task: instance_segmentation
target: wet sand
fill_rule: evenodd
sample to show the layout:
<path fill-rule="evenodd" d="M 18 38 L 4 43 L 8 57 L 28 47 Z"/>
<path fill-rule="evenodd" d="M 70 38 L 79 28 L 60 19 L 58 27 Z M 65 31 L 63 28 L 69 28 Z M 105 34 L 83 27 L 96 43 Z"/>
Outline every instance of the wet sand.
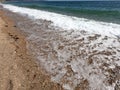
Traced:
<path fill-rule="evenodd" d="M 43 72 L 43 71 L 36 63 L 34 59 L 27 50 L 26 47 L 26 41 L 24 35 L 17 30 L 18 29 L 15 25 L 15 24 L 10 18 L 5 16 L 4 12 L 1 9 L 0 11 L 0 90 L 62 90 L 61 86 L 50 81 L 50 77 Z"/>

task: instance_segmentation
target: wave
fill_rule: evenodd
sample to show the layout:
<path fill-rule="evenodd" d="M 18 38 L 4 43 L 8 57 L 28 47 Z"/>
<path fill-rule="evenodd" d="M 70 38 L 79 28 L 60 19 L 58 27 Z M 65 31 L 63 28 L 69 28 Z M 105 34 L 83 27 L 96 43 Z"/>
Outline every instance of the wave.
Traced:
<path fill-rule="evenodd" d="M 120 16 L 119 18 L 120 14 L 120 10 L 117 8 L 110 8 L 112 9 L 104 7 L 102 8 L 100 8 L 96 7 L 98 8 L 88 7 L 90 8 L 86 7 L 77 7 L 73 6 L 75 7 L 69 6 L 71 7 L 66 6 L 48 5 L 40 4 L 34 3 L 36 4 L 32 3 L 34 4 L 29 3 L 31 4 L 19 4 L 21 5 L 17 4 L 12 4 L 15 5 L 25 7 L 35 9 L 48 11 L 52 12 L 56 12 L 57 13 L 69 15 L 79 17 L 96 20 L 107 22 L 117 23 L 120 24 Z"/>
<path fill-rule="evenodd" d="M 45 11 L 41 10 L 32 9 L 21 7 L 16 6 L 7 4 L 3 4 L 3 7 L 8 9 L 14 12 L 15 12 L 23 14 L 27 14 L 28 16 L 33 18 L 34 19 L 42 19 L 50 21 L 54 22 L 53 23 L 52 25 L 56 26 L 54 27 L 59 27 L 66 30 L 72 30 L 70 29 L 75 30 L 83 30 L 87 31 L 91 33 L 95 33 L 109 36 L 119 36 L 120 34 L 120 26 L 119 24 L 111 23 L 96 21 L 88 19 L 83 18 L 79 18 L 71 16 L 70 16 L 59 14 L 52 12 Z"/>

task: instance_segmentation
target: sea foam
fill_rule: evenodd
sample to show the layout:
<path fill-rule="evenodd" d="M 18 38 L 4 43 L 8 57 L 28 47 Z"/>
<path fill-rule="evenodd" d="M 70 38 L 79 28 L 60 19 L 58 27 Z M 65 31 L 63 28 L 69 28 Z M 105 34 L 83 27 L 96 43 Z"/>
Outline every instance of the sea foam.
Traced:
<path fill-rule="evenodd" d="M 40 10 L 32 9 L 21 7 L 11 5 L 7 4 L 4 4 L 3 7 L 10 10 L 14 12 L 17 12 L 23 14 L 27 14 L 29 16 L 34 18 L 35 19 L 42 19 L 52 21 L 54 26 L 60 27 L 60 28 L 68 30 L 82 30 L 89 31 L 90 33 L 94 33 L 110 36 L 119 36 L 120 34 L 120 26 L 119 24 L 111 23 L 96 21 L 83 18 L 79 18 L 71 16 L 70 16 L 59 14 L 52 12 L 44 11 Z"/>

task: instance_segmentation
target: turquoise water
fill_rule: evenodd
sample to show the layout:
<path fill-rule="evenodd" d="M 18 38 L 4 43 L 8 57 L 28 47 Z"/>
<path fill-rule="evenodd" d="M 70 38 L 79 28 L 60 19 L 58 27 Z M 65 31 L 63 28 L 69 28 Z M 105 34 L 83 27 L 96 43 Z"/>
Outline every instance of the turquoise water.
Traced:
<path fill-rule="evenodd" d="M 102 21 L 114 23 L 119 23 L 120 25 L 120 1 L 68 1 L 70 2 L 64 1 L 59 2 L 51 1 L 41 1 L 43 2 L 38 1 L 34 1 L 26 2 L 20 1 L 18 2 L 5 2 L 7 3 L 23 7 L 25 7 L 37 9 L 49 11 L 59 13 L 66 14 L 72 16 L 81 17 L 85 18 L 92 19 L 99 21 Z"/>

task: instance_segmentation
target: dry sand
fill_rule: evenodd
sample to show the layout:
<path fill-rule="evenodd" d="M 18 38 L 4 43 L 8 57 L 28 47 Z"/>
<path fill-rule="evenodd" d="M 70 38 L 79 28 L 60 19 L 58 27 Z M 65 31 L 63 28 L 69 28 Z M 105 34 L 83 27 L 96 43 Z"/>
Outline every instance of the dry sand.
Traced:
<path fill-rule="evenodd" d="M 50 81 L 50 77 L 44 73 L 42 69 L 38 67 L 34 60 L 27 51 L 26 48 L 26 42 L 24 37 L 21 33 L 16 30 L 18 29 L 15 25 L 10 18 L 5 16 L 3 11 L 1 9 L 0 14 L 0 90 L 62 90 L 61 86 Z"/>

